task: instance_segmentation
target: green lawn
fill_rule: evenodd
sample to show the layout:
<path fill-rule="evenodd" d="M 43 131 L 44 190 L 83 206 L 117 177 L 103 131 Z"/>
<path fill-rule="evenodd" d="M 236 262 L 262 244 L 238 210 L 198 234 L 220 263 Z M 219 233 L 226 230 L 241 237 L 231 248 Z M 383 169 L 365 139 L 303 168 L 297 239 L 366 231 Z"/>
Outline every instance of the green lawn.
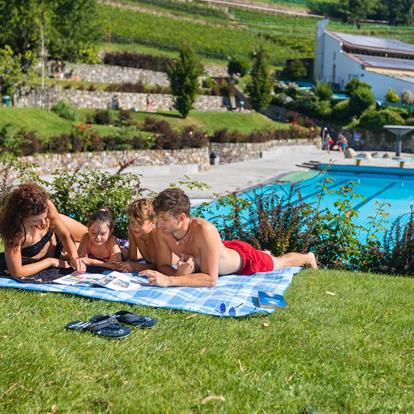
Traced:
<path fill-rule="evenodd" d="M 230 413 L 411 413 L 414 409 L 414 329 L 414 279 L 330 271 L 304 271 L 295 278 L 286 295 L 288 307 L 267 317 L 254 317 L 237 320 L 93 300 L 66 295 L 0 289 L 2 308 L 0 316 L 1 348 L 0 395 L 0 412 L 15 413 L 77 412 L 81 413 L 174 413 L 178 412 L 207 413 L 215 412 Z M 78 319 L 85 320 L 95 314 L 115 312 L 121 308 L 158 317 L 158 326 L 150 331 L 135 330 L 130 338 L 119 342 L 105 340 L 86 333 L 66 332 L 63 328 L 67 322 Z M 211 395 L 222 396 L 225 400 L 212 400 L 203 404 L 203 399 Z"/>
<path fill-rule="evenodd" d="M 75 124 L 80 121 L 71 121 L 63 119 L 56 115 L 55 113 L 40 109 L 34 108 L 0 108 L 0 128 L 6 124 L 11 124 L 15 130 L 22 128 L 26 130 L 33 130 L 37 132 L 40 137 L 45 139 L 58 134 L 70 132 L 73 124 Z M 108 126 L 94 125 L 94 128 L 103 135 L 109 134 L 114 129 Z"/>
<path fill-rule="evenodd" d="M 150 116 L 165 120 L 172 124 L 173 127 L 180 128 L 187 126 L 191 126 L 205 130 L 210 133 L 217 129 L 226 128 L 246 133 L 257 130 L 273 128 L 285 128 L 289 125 L 272 121 L 260 114 L 255 113 L 221 112 L 202 112 L 192 111 L 189 116 L 185 119 L 180 118 L 176 112 L 171 112 L 149 113 L 143 112 L 132 114 L 133 117 L 139 121 L 143 122 L 145 117 Z M 6 124 L 11 123 L 15 129 L 23 128 L 27 130 L 35 130 L 41 138 L 47 139 L 47 138 L 58 134 L 70 132 L 72 124 L 85 121 L 87 113 L 94 112 L 91 110 L 78 110 L 78 121 L 74 122 L 63 119 L 56 115 L 55 113 L 40 109 L 30 108 L 0 108 L 0 128 Z M 103 135 L 113 135 L 115 127 L 103 125 L 94 125 L 94 128 Z M 118 117 L 117 111 L 113 111 L 114 119 Z"/>
<path fill-rule="evenodd" d="M 185 119 L 180 118 L 176 112 L 166 112 L 152 113 L 140 112 L 132 115 L 135 119 L 142 120 L 148 116 L 166 120 L 175 128 L 181 128 L 187 126 L 191 126 L 205 130 L 210 134 L 217 130 L 225 128 L 238 131 L 245 133 L 249 133 L 258 130 L 274 128 L 288 128 L 290 124 L 271 121 L 270 119 L 258 113 L 236 112 L 205 112 L 191 111 L 188 117 Z"/>

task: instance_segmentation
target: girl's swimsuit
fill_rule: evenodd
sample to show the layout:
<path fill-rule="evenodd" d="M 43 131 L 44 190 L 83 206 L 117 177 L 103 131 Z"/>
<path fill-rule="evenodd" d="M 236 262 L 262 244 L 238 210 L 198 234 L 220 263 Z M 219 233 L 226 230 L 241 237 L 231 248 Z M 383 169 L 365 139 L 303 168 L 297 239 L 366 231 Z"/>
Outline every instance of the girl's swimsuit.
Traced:
<path fill-rule="evenodd" d="M 109 255 L 105 257 L 98 257 L 94 255 L 91 251 L 92 249 L 92 245 L 91 241 L 89 241 L 88 246 L 87 257 L 105 262 L 106 262 L 110 259 L 111 255 L 109 248 L 107 248 L 108 250 Z M 105 246 L 106 248 L 106 245 Z"/>

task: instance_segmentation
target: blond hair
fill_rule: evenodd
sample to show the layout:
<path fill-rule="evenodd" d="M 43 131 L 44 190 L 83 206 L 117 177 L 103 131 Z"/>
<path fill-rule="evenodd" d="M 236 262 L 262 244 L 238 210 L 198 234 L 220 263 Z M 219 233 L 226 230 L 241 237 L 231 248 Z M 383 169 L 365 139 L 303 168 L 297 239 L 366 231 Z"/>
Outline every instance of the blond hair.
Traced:
<path fill-rule="evenodd" d="M 155 218 L 155 214 L 153 209 L 152 200 L 147 198 L 140 198 L 135 200 L 129 205 L 127 209 L 127 213 L 130 217 L 134 219 L 142 222 L 149 221 L 153 221 Z"/>

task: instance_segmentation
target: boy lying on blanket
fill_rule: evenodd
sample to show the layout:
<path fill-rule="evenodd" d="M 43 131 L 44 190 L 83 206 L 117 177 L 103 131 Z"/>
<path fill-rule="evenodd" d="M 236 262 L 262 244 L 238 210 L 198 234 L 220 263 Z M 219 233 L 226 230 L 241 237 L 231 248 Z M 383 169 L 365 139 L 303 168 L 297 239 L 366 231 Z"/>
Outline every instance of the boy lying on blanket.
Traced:
<path fill-rule="evenodd" d="M 302 254 L 298 253 L 289 253 L 277 258 L 271 256 L 270 252 L 257 250 L 247 243 L 238 240 L 228 241 L 222 241 L 218 231 L 214 225 L 203 219 L 190 217 L 190 201 L 188 197 L 182 190 L 175 188 L 169 188 L 159 193 L 154 200 L 153 207 L 158 219 L 158 237 L 156 262 L 158 271 L 154 270 L 141 270 L 140 275 L 148 278 L 150 284 L 164 287 L 177 286 L 214 287 L 219 275 L 236 274 L 250 275 L 256 272 L 264 272 L 287 267 L 305 265 L 314 268 L 318 267 L 313 253 Z M 182 258 L 175 270 L 171 265 L 172 254 Z M 196 273 L 192 273 L 194 267 Z"/>

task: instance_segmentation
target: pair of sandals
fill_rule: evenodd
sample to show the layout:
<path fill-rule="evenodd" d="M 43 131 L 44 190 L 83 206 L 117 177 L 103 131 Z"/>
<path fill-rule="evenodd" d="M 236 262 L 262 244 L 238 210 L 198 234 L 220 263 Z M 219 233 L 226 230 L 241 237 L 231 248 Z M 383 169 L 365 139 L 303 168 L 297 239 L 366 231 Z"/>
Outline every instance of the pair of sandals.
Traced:
<path fill-rule="evenodd" d="M 141 328 L 151 328 L 155 326 L 157 322 L 156 319 L 149 316 L 142 315 L 138 315 L 132 312 L 122 310 L 111 315 L 104 315 L 102 314 L 96 315 L 86 322 L 82 321 L 75 321 L 68 323 L 65 327 L 65 329 L 79 331 L 87 331 L 95 335 L 104 337 L 110 339 L 122 339 L 127 337 L 133 333 L 131 329 L 120 324 L 125 324 Z"/>

